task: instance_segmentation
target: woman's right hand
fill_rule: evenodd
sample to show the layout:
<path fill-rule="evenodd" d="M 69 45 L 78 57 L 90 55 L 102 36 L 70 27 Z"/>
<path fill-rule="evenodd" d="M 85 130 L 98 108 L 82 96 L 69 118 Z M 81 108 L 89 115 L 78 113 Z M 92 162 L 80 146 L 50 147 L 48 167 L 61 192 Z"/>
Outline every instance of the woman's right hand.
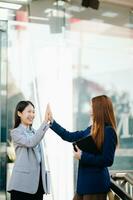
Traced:
<path fill-rule="evenodd" d="M 53 121 L 53 117 L 51 109 L 49 104 L 48 103 L 46 109 L 45 113 L 45 117 L 44 121 L 48 123 L 48 122 L 52 122 Z"/>

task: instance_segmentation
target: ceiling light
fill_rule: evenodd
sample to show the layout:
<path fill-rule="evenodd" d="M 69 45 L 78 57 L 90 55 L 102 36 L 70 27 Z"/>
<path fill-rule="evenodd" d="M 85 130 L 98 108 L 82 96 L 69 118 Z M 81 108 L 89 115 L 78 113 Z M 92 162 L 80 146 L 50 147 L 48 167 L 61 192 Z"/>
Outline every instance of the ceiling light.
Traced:
<path fill-rule="evenodd" d="M 29 19 L 36 20 L 44 21 L 48 21 L 48 18 L 40 17 L 33 16 L 29 16 Z"/>
<path fill-rule="evenodd" d="M 44 10 L 44 13 L 48 13 L 52 12 L 52 9 L 50 8 L 46 8 L 48 9 Z"/>
<path fill-rule="evenodd" d="M 90 21 L 100 23 L 104 23 L 104 20 L 96 18 L 92 18 L 91 20 L 90 18 Z"/>
<path fill-rule="evenodd" d="M 64 6 L 65 4 L 65 2 L 63 1 L 56 1 L 58 2 L 54 2 L 53 5 Z"/>
<path fill-rule="evenodd" d="M 2 2 L 13 3 L 17 3 L 15 4 L 19 3 L 26 4 L 31 2 L 33 0 L 2 0 Z"/>
<path fill-rule="evenodd" d="M 102 16 L 107 17 L 111 17 L 112 18 L 118 16 L 118 13 L 114 12 L 107 11 L 107 12 L 102 13 Z"/>
<path fill-rule="evenodd" d="M 10 3 L 0 2 L 0 7 L 3 8 L 12 9 L 17 10 L 21 8 L 23 6 L 19 4 Z"/>
<path fill-rule="evenodd" d="M 73 16 L 69 13 L 65 12 L 62 10 L 51 9 L 47 9 L 43 12 L 47 14 L 47 17 L 56 17 L 60 18 L 64 17 L 69 18 Z"/>
<path fill-rule="evenodd" d="M 71 5 L 73 6 L 68 7 L 67 9 L 70 11 L 77 12 L 81 12 L 85 10 L 85 8 L 80 6 L 81 7 L 77 6 Z"/>

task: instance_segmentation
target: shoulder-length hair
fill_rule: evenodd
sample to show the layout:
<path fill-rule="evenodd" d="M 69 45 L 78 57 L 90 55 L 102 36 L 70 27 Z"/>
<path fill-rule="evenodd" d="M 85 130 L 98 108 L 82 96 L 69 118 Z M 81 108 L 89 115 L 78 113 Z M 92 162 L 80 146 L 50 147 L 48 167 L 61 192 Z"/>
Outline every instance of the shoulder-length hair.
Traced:
<path fill-rule="evenodd" d="M 35 107 L 31 101 L 21 101 L 19 102 L 18 103 L 15 110 L 14 119 L 14 128 L 18 127 L 21 122 L 21 120 L 19 116 L 18 115 L 18 111 L 22 113 L 24 110 L 28 105 L 32 105 L 34 109 Z"/>
<path fill-rule="evenodd" d="M 113 107 L 112 100 L 108 97 L 105 95 L 100 95 L 102 96 L 97 96 L 93 98 L 92 99 L 92 103 L 93 121 L 92 128 L 91 130 L 92 136 L 98 148 L 100 148 L 102 146 L 104 139 L 104 129 L 105 125 L 108 125 L 112 127 L 115 131 L 116 133 L 116 121 Z"/>

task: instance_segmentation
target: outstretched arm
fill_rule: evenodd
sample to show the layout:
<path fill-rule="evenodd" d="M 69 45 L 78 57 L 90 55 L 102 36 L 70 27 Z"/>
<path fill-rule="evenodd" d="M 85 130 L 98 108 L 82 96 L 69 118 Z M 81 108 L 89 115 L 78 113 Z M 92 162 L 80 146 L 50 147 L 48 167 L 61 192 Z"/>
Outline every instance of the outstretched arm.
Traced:
<path fill-rule="evenodd" d="M 79 131 L 71 132 L 67 130 L 57 123 L 53 118 L 52 112 L 50 107 L 48 104 L 47 115 L 51 123 L 50 124 L 50 128 L 56 133 L 64 140 L 68 141 L 69 142 L 73 142 L 78 140 L 88 135 L 89 135 L 90 131 L 90 127 L 86 129 L 83 131 Z"/>
<path fill-rule="evenodd" d="M 27 134 L 22 130 L 18 128 L 13 129 L 11 132 L 11 136 L 13 141 L 16 147 L 17 146 L 31 147 L 35 147 L 38 143 L 39 144 L 43 137 L 44 137 L 45 133 L 49 127 L 49 125 L 44 122 L 36 132 L 33 136 L 27 137 Z"/>
<path fill-rule="evenodd" d="M 67 141 L 69 142 L 73 142 L 78 140 L 82 138 L 87 136 L 88 134 L 89 136 L 90 131 L 90 127 L 82 131 L 79 131 L 71 132 L 67 130 L 61 126 L 54 120 L 53 121 L 53 122 L 50 127 L 53 131 L 59 135 L 62 139 Z"/>

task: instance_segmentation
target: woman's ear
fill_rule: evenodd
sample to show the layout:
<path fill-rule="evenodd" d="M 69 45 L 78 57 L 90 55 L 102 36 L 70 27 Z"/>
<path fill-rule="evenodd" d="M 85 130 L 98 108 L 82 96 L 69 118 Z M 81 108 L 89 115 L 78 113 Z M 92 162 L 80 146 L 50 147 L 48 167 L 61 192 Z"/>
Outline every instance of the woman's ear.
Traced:
<path fill-rule="evenodd" d="M 18 111 L 17 114 L 20 118 L 21 117 L 21 113 L 22 112 Z"/>

